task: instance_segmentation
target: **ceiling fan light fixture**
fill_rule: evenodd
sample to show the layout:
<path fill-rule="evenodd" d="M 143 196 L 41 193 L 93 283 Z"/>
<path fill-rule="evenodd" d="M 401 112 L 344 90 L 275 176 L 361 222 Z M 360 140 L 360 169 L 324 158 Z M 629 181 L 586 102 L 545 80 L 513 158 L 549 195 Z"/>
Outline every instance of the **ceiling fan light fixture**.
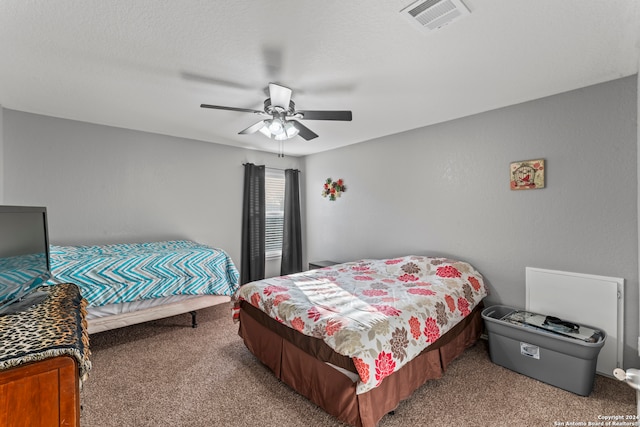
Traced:
<path fill-rule="evenodd" d="M 280 135 L 278 136 L 284 136 L 283 140 L 284 139 L 290 139 L 298 135 L 299 131 L 297 127 L 290 121 L 285 121 L 284 130 L 284 132 Z M 278 139 L 277 136 L 276 139 Z"/>
<path fill-rule="evenodd" d="M 282 119 L 278 117 L 274 117 L 273 119 L 269 120 L 268 129 L 272 135 L 279 135 L 285 132 L 285 125 Z"/>
<path fill-rule="evenodd" d="M 264 135 L 271 139 L 280 140 L 278 141 L 290 139 L 294 137 L 299 134 L 299 129 L 290 121 L 279 118 L 272 118 L 274 119 L 263 120 L 264 126 L 258 130 Z"/>

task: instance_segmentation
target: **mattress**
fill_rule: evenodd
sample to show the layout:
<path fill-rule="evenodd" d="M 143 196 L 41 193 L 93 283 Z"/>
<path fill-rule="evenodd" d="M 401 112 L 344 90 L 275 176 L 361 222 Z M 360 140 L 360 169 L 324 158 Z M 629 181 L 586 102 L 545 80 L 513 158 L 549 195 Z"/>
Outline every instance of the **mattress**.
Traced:
<path fill-rule="evenodd" d="M 104 317 L 121 315 L 143 310 L 147 310 L 168 305 L 187 303 L 198 298 L 198 296 L 188 295 L 176 295 L 166 297 L 133 301 L 124 303 L 108 304 L 101 306 L 87 307 L 87 320 L 91 320 Z M 227 296 L 226 301 L 231 300 Z"/>

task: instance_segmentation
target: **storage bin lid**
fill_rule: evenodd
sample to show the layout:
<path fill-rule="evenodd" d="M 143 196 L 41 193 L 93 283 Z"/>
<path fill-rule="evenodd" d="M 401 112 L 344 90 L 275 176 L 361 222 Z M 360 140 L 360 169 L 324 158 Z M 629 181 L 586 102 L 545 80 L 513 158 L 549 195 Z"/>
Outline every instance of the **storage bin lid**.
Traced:
<path fill-rule="evenodd" d="M 597 343 L 604 340 L 605 335 L 602 331 L 589 327 L 560 319 L 556 317 L 522 310 L 515 310 L 503 316 L 500 320 L 513 324 L 545 331 L 565 337 L 590 343 Z"/>

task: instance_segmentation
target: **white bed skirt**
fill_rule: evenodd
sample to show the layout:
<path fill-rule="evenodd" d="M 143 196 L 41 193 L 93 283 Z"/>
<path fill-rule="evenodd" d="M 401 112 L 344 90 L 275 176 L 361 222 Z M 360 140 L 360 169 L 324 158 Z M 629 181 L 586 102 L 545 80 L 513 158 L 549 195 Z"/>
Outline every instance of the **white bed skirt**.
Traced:
<path fill-rule="evenodd" d="M 173 296 L 155 299 L 138 301 L 121 304 L 112 304 L 87 308 L 88 333 L 90 334 L 172 316 L 231 301 L 229 296 L 208 295 L 200 296 Z"/>

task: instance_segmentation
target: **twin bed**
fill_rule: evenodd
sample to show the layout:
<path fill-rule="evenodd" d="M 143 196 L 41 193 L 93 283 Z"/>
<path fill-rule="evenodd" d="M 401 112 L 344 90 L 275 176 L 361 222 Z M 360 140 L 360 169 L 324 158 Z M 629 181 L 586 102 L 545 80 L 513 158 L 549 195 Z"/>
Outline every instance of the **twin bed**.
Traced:
<path fill-rule="evenodd" d="M 234 317 L 239 323 L 239 333 L 249 350 L 281 380 L 343 422 L 355 426 L 373 427 L 390 411 L 428 380 L 441 377 L 448 364 L 478 339 L 482 330 L 482 299 L 488 294 L 482 277 L 469 263 L 443 258 L 409 256 L 400 258 L 381 260 L 363 260 L 281 277 L 266 279 L 241 286 L 234 298 Z"/>
<path fill-rule="evenodd" d="M 189 312 L 192 316 L 192 326 L 196 326 L 195 310 L 230 301 L 230 297 L 238 288 L 238 272 L 230 257 L 223 250 L 186 240 L 147 243 L 75 246 L 50 246 L 51 271 L 54 283 L 75 283 L 88 303 L 86 310 L 89 334 Z"/>

